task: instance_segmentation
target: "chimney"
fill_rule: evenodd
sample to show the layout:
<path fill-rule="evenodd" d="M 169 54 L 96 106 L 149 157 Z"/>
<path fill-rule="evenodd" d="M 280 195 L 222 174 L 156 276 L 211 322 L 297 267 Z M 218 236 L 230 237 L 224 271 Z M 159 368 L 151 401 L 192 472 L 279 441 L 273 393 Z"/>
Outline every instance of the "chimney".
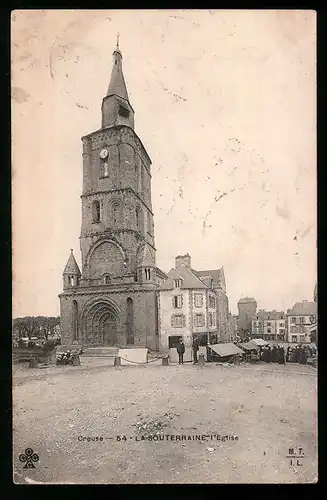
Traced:
<path fill-rule="evenodd" d="M 179 255 L 175 257 L 175 269 L 182 265 L 191 269 L 191 257 L 188 253 L 184 255 Z"/>

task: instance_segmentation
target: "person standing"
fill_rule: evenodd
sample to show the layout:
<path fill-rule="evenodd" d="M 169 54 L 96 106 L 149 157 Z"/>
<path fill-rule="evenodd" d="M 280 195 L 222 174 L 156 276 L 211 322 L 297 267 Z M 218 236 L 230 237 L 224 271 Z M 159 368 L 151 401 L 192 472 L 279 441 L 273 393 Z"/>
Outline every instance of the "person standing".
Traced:
<path fill-rule="evenodd" d="M 268 345 L 267 348 L 266 356 L 266 360 L 264 360 L 268 363 L 270 363 L 272 360 L 272 354 L 270 345 Z"/>
<path fill-rule="evenodd" d="M 273 363 L 276 363 L 278 361 L 277 356 L 278 356 L 278 352 L 275 344 L 272 349 L 272 354 L 271 358 Z"/>
<path fill-rule="evenodd" d="M 283 346 L 279 346 L 279 364 L 285 364 L 285 353 L 284 348 Z"/>
<path fill-rule="evenodd" d="M 185 345 L 182 339 L 180 339 L 178 344 L 177 345 L 177 352 L 179 356 L 179 364 L 183 364 L 183 358 L 185 351 Z"/>
<path fill-rule="evenodd" d="M 287 347 L 286 357 L 286 361 L 289 362 L 290 362 L 291 350 L 290 346 Z"/>
<path fill-rule="evenodd" d="M 307 362 L 307 354 L 304 346 L 301 346 L 299 354 L 299 363 L 302 364 L 306 364 Z"/>
<path fill-rule="evenodd" d="M 193 364 L 196 364 L 198 361 L 197 354 L 199 350 L 199 343 L 198 339 L 194 336 L 193 337 L 192 349 L 193 351 Z"/>
<path fill-rule="evenodd" d="M 261 361 L 266 362 L 267 362 L 267 349 L 265 346 L 262 348 L 261 357 Z"/>
<path fill-rule="evenodd" d="M 298 363 L 299 361 L 300 355 L 302 348 L 302 347 L 297 345 L 295 348 L 294 357 L 294 362 Z"/>

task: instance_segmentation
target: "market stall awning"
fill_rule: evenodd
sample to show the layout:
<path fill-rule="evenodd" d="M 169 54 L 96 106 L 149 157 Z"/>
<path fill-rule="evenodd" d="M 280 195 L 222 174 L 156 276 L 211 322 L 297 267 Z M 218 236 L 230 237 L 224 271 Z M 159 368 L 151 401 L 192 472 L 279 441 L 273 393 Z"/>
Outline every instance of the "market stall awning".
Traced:
<path fill-rule="evenodd" d="M 223 344 L 218 344 L 208 345 L 207 347 L 213 351 L 221 357 L 225 357 L 234 355 L 239 354 L 243 354 L 242 350 L 234 344 L 232 343 L 221 343 Z"/>
<path fill-rule="evenodd" d="M 245 350 L 249 351 L 254 350 L 258 350 L 259 348 L 259 346 L 255 344 L 251 341 L 243 344 L 240 344 L 240 347 Z"/>
<path fill-rule="evenodd" d="M 267 342 L 261 338 L 257 338 L 259 339 L 253 339 L 249 342 L 251 342 L 255 344 L 260 347 L 263 346 L 267 345 L 269 343 Z"/>

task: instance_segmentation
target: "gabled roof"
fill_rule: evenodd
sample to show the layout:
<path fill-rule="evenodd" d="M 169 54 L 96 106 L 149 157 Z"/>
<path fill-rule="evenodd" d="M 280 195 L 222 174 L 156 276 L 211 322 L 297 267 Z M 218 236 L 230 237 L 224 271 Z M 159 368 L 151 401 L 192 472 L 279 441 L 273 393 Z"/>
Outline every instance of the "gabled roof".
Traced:
<path fill-rule="evenodd" d="M 181 265 L 176 269 L 172 268 L 168 273 L 168 279 L 162 284 L 161 289 L 164 290 L 169 290 L 174 288 L 173 283 L 174 279 L 182 279 L 182 284 L 181 289 L 204 289 L 208 288 L 206 284 L 198 277 L 194 274 L 193 270 L 192 270 L 185 266 Z"/>
<path fill-rule="evenodd" d="M 317 302 L 303 301 L 301 302 L 296 302 L 288 314 L 290 316 L 303 315 L 301 316 L 310 315 L 316 315 L 317 313 Z"/>
<path fill-rule="evenodd" d="M 197 271 L 193 268 L 192 271 L 196 276 L 204 281 L 209 278 L 212 278 L 213 282 L 212 286 L 215 287 L 213 288 L 219 287 L 223 288 L 225 290 L 226 283 L 225 282 L 224 268 L 222 267 L 219 269 L 206 269 L 202 271 Z"/>
<path fill-rule="evenodd" d="M 161 268 L 156 267 L 155 270 L 156 268 L 156 274 L 161 277 L 167 279 L 168 277 L 168 276 L 165 272 L 160 269 Z"/>
<path fill-rule="evenodd" d="M 64 274 L 69 274 L 81 276 L 81 273 L 77 263 L 73 254 L 73 250 L 71 250 L 71 253 L 69 257 L 63 273 Z"/>
<path fill-rule="evenodd" d="M 196 275 L 200 277 L 204 277 L 211 276 L 214 280 L 218 281 L 221 279 L 222 275 L 222 268 L 218 269 L 212 270 L 204 270 L 200 271 L 192 270 Z"/>

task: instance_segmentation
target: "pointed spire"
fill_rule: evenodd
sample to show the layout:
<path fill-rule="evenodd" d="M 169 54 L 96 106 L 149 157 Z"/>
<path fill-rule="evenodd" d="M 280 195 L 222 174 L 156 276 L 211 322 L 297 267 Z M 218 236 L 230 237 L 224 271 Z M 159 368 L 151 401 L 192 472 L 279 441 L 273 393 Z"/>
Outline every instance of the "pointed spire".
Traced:
<path fill-rule="evenodd" d="M 111 95 L 116 95 L 124 99 L 129 100 L 126 86 L 123 74 L 122 67 L 122 54 L 119 48 L 119 32 L 117 35 L 117 43 L 116 48 L 113 53 L 114 59 L 114 64 L 112 70 L 111 77 L 107 93 L 107 97 Z"/>
<path fill-rule="evenodd" d="M 71 252 L 69 257 L 65 268 L 63 274 L 69 274 L 81 276 L 81 274 L 80 270 L 76 261 L 73 253 L 73 249 L 71 249 Z"/>

